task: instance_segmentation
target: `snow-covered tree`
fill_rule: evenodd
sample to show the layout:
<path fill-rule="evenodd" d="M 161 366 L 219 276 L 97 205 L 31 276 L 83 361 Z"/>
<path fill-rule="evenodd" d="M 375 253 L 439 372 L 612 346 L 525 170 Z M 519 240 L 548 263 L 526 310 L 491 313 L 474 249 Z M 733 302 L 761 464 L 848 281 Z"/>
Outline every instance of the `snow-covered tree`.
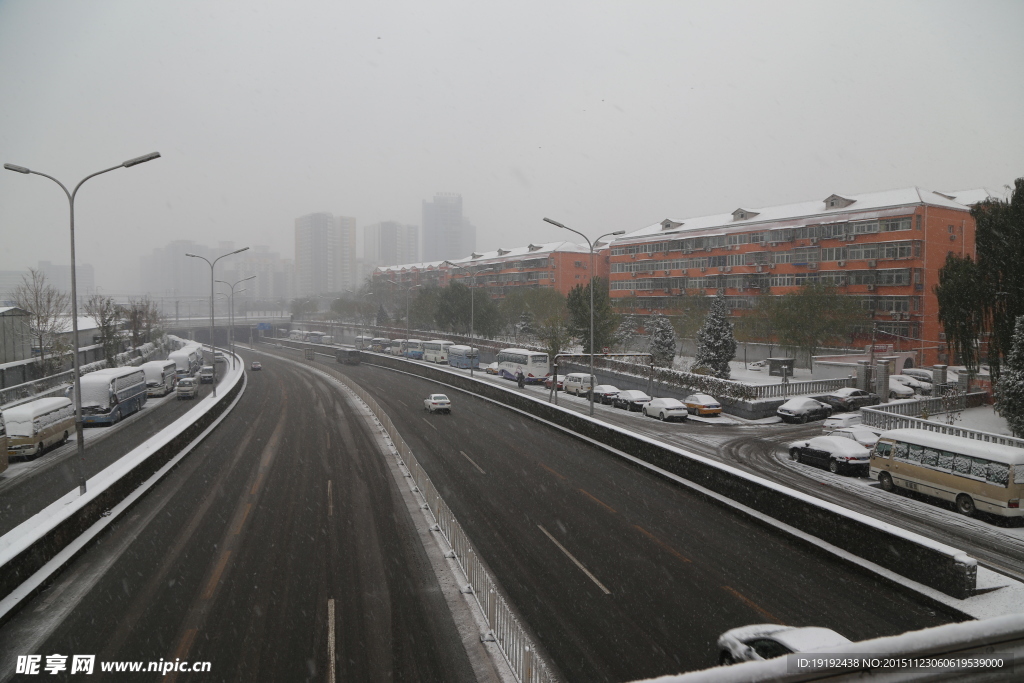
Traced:
<path fill-rule="evenodd" d="M 629 313 L 622 316 L 620 323 L 613 337 L 615 344 L 619 346 L 624 352 L 628 352 L 633 341 L 636 339 L 640 325 L 638 317 L 635 314 Z"/>
<path fill-rule="evenodd" d="M 671 367 L 676 354 L 676 342 L 675 331 L 669 319 L 665 316 L 659 313 L 651 316 L 646 325 L 650 333 L 650 352 L 653 357 L 653 362 L 655 366 Z"/>
<path fill-rule="evenodd" d="M 731 372 L 729 363 L 735 355 L 737 344 L 734 336 L 733 325 L 727 318 L 728 311 L 724 297 L 720 294 L 712 304 L 703 324 L 696 336 L 697 345 L 694 363 L 695 368 L 708 368 L 715 377 L 729 380 Z"/>
<path fill-rule="evenodd" d="M 387 313 L 382 303 L 379 306 L 376 316 L 376 325 L 379 327 L 387 327 L 390 323 L 390 318 Z"/>
<path fill-rule="evenodd" d="M 1007 356 L 998 381 L 995 404 L 995 410 L 1006 419 L 1007 423 L 1014 435 L 1019 436 L 1024 435 L 1024 315 L 1017 317 L 1014 330 L 1010 352 Z"/>

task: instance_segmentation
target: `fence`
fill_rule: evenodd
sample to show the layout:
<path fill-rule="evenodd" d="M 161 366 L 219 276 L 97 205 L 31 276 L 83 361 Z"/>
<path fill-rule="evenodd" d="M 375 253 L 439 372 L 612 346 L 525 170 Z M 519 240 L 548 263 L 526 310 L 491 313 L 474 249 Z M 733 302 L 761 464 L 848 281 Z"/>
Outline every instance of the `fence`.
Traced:
<path fill-rule="evenodd" d="M 442 534 L 452 549 L 448 555 L 459 563 L 470 583 L 462 591 L 473 595 L 483 612 L 490 630 L 485 639 L 495 641 L 520 683 L 551 683 L 556 680 L 540 657 L 536 654 L 536 647 L 505 600 L 497 591 L 495 583 L 477 556 L 468 537 L 440 495 L 389 417 L 363 389 L 339 373 L 330 372 L 352 390 L 369 408 L 383 426 L 400 456 L 400 464 L 404 465 L 415 484 L 415 490 L 422 495 L 435 521 L 434 530 Z"/>
<path fill-rule="evenodd" d="M 945 435 L 962 437 L 1002 445 L 1024 448 L 1024 439 L 1010 437 L 933 421 L 920 417 L 925 412 L 932 414 L 943 412 L 947 409 L 942 398 L 934 397 L 911 401 L 861 408 L 862 424 L 884 430 L 910 428 L 930 431 Z M 973 392 L 957 398 L 952 410 L 962 410 L 968 407 L 975 407 L 983 404 L 988 395 L 984 392 Z"/>

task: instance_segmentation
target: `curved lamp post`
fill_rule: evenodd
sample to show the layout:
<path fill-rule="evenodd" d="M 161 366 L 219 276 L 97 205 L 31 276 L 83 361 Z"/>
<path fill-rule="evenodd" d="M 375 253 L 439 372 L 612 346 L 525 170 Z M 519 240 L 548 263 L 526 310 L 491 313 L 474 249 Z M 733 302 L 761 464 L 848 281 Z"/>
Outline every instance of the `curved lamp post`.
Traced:
<path fill-rule="evenodd" d="M 594 368 L 594 274 L 594 245 L 604 237 L 625 234 L 624 230 L 615 231 L 601 235 L 592 242 L 582 233 L 546 217 L 544 221 L 556 226 L 570 231 L 580 236 L 587 242 L 590 252 L 590 325 L 590 378 L 591 384 L 589 408 L 589 415 L 594 416 L 594 387 L 595 383 Z"/>
<path fill-rule="evenodd" d="M 74 354 L 73 361 L 74 376 L 73 381 L 75 400 L 75 416 L 78 463 L 78 473 L 80 494 L 86 494 L 87 488 L 84 466 L 84 440 L 80 388 L 80 372 L 78 330 L 74 216 L 74 201 L 78 191 L 84 182 L 96 176 L 121 168 L 128 168 L 160 157 L 160 152 L 154 152 L 125 161 L 118 165 L 91 174 L 83 178 L 70 193 L 66 186 L 52 176 L 17 165 L 5 163 L 4 168 L 11 171 L 26 174 L 35 174 L 49 179 L 56 183 L 67 195 L 70 210 L 71 284 L 72 316 Z"/>
<path fill-rule="evenodd" d="M 216 362 L 214 340 L 214 330 L 215 326 L 214 319 L 214 265 L 221 259 L 228 256 L 242 252 L 250 248 L 245 247 L 222 255 L 218 257 L 212 262 L 202 256 L 189 253 L 184 254 L 188 257 L 198 258 L 208 263 L 211 269 L 210 321 L 210 334 L 211 362 L 214 368 L 213 373 L 212 394 L 216 397 Z"/>
<path fill-rule="evenodd" d="M 215 281 L 230 286 L 231 292 L 229 307 L 229 335 L 230 351 L 232 355 L 232 367 L 235 367 L 233 334 L 234 322 L 234 312 L 233 297 L 235 293 L 234 289 L 236 285 L 249 280 L 255 279 L 256 275 L 239 280 L 232 284 L 225 281 Z M 238 292 L 240 293 L 246 291 L 246 288 Z"/>
<path fill-rule="evenodd" d="M 475 284 L 475 275 L 465 266 L 455 264 L 450 261 L 444 261 L 442 265 L 446 264 L 451 267 L 463 270 L 470 274 L 471 279 L 469 288 L 471 301 L 471 318 L 470 341 L 470 354 L 472 354 L 472 342 L 474 338 L 474 299 L 473 284 Z M 472 378 L 474 375 L 474 369 L 472 365 L 472 356 L 470 359 L 470 372 Z"/>

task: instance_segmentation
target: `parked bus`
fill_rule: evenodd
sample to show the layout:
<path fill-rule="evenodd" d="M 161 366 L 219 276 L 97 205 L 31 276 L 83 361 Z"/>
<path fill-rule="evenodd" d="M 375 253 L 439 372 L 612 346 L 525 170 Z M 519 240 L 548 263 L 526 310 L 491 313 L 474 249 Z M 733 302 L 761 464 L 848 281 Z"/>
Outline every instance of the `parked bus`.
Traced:
<path fill-rule="evenodd" d="M 288 335 L 289 339 L 296 341 L 304 341 L 304 332 L 300 330 L 291 330 Z"/>
<path fill-rule="evenodd" d="M 52 445 L 65 443 L 75 428 L 75 410 L 71 400 L 63 397 L 40 398 L 2 411 L 7 433 L 7 446 L 5 453 L 12 456 L 38 456 Z"/>
<path fill-rule="evenodd" d="M 1020 501 L 1024 492 L 1024 449 L 916 429 L 898 429 L 883 432 L 871 453 L 870 472 L 887 492 L 902 487 L 931 497 L 954 502 L 958 512 L 969 516 L 978 511 L 1006 517 L 1024 517 Z"/>
<path fill-rule="evenodd" d="M 85 375 L 80 380 L 81 388 L 83 424 L 113 424 L 141 409 L 147 401 L 147 390 L 145 374 L 139 367 L 122 367 L 99 370 Z"/>
<path fill-rule="evenodd" d="M 447 364 L 448 360 L 448 350 L 453 344 L 452 342 L 443 340 L 431 340 L 422 342 L 422 357 L 424 361 L 432 362 L 440 364 Z"/>
<path fill-rule="evenodd" d="M 325 335 L 325 333 L 317 331 L 313 331 L 306 333 L 304 340 L 309 342 L 318 344 L 322 343 L 323 338 Z"/>
<path fill-rule="evenodd" d="M 372 337 L 364 335 L 357 335 L 355 338 L 355 345 L 354 343 L 356 349 L 368 349 L 372 345 L 373 339 Z"/>
<path fill-rule="evenodd" d="M 187 346 L 172 352 L 168 356 L 168 360 L 176 363 L 176 374 L 178 378 L 189 377 L 195 374 L 201 364 L 201 357 L 198 347 Z"/>
<path fill-rule="evenodd" d="M 8 440 L 2 412 L 0 412 L 0 474 L 8 468 Z"/>
<path fill-rule="evenodd" d="M 464 345 L 451 345 L 448 350 L 448 359 L 449 365 L 453 367 L 466 369 L 470 368 L 479 369 L 479 353 L 477 348 Z"/>
<path fill-rule="evenodd" d="M 423 357 L 422 341 L 415 339 L 410 339 L 406 340 L 403 340 L 401 345 L 402 351 L 401 355 L 407 358 L 421 360 Z"/>
<path fill-rule="evenodd" d="M 370 349 L 375 352 L 381 353 L 388 352 L 392 345 L 392 340 L 385 338 L 372 338 L 370 344 Z"/>
<path fill-rule="evenodd" d="M 407 340 L 403 339 L 396 339 L 391 341 L 389 352 L 393 355 L 400 356 L 404 355 L 404 345 Z"/>
<path fill-rule="evenodd" d="M 157 397 L 166 395 L 174 390 L 177 379 L 177 363 L 173 360 L 168 359 L 163 361 L 151 361 L 144 363 L 140 366 L 145 375 L 147 387 L 147 395 Z"/>
<path fill-rule="evenodd" d="M 357 349 L 349 349 L 340 349 L 336 351 L 336 359 L 338 363 L 353 365 L 358 365 L 361 360 L 361 352 Z"/>
<path fill-rule="evenodd" d="M 517 375 L 521 370 L 527 384 L 535 384 L 542 383 L 549 373 L 548 354 L 536 352 L 524 349 L 508 348 L 499 351 L 496 358 L 498 365 L 498 374 L 506 379 L 517 380 Z"/>

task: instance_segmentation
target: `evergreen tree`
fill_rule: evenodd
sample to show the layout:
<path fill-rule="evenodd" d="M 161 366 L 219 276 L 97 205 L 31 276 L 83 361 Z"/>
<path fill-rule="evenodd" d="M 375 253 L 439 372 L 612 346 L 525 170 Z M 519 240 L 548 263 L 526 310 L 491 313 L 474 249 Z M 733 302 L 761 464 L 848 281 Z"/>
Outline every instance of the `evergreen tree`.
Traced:
<path fill-rule="evenodd" d="M 614 335 L 614 341 L 624 352 L 628 352 L 631 345 L 638 335 L 639 326 L 639 319 L 634 313 L 629 313 L 621 317 L 621 321 Z"/>
<path fill-rule="evenodd" d="M 612 345 L 614 333 L 618 325 L 618 317 L 612 308 L 607 279 L 595 277 L 592 281 L 594 288 L 593 313 L 594 343 L 594 353 L 601 353 L 603 348 Z M 566 302 L 569 312 L 569 325 L 571 333 L 581 340 L 583 352 L 590 353 L 591 298 L 590 286 L 577 285 L 570 291 Z"/>
<path fill-rule="evenodd" d="M 1015 436 L 1024 435 L 1024 315 L 1017 317 L 1010 351 L 1005 360 L 997 385 L 995 409 L 998 413 L 1007 420 L 1008 425 Z"/>
<path fill-rule="evenodd" d="M 971 374 L 977 371 L 979 363 L 977 344 L 983 327 L 985 302 L 988 298 L 979 267 L 969 255 L 962 258 L 950 252 L 943 267 L 939 271 L 939 284 L 934 288 L 939 306 L 939 320 L 946 335 L 947 345 L 953 358 L 959 358 Z"/>
<path fill-rule="evenodd" d="M 382 303 L 379 306 L 376 316 L 376 325 L 379 327 L 387 327 L 390 323 L 390 319 Z"/>
<path fill-rule="evenodd" d="M 675 331 L 669 319 L 662 314 L 657 313 L 650 317 L 647 327 L 651 332 L 650 351 L 653 357 L 653 364 L 662 367 L 671 367 L 676 354 L 676 342 Z"/>
<path fill-rule="evenodd" d="M 697 345 L 694 366 L 708 368 L 715 377 L 729 380 L 731 372 L 729 363 L 735 355 L 737 345 L 734 335 L 733 324 L 727 319 L 728 311 L 724 297 L 720 294 L 714 301 L 696 337 Z"/>

